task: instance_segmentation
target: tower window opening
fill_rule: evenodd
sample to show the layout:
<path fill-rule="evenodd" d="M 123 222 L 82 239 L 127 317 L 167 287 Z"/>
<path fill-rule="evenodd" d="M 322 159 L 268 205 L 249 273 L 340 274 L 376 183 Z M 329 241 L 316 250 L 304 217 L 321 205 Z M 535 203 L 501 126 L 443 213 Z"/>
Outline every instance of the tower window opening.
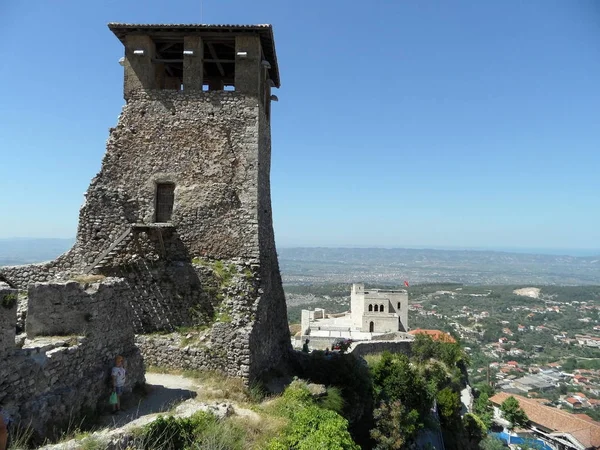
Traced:
<path fill-rule="evenodd" d="M 374 308 L 374 312 L 378 312 L 379 309 L 377 308 L 379 308 L 378 305 L 375 305 Z"/>
<path fill-rule="evenodd" d="M 153 61 L 156 66 L 156 86 L 158 89 L 175 90 L 183 90 L 183 41 L 179 42 L 156 42 L 156 55 Z"/>
<path fill-rule="evenodd" d="M 172 183 L 160 183 L 156 185 L 155 223 L 167 223 L 171 221 L 174 203 L 174 195 L 175 185 Z"/>
<path fill-rule="evenodd" d="M 235 38 L 228 39 L 221 37 L 216 39 L 204 38 L 204 62 L 203 67 L 204 71 L 203 76 L 204 82 L 208 87 L 208 91 L 235 91 Z"/>
<path fill-rule="evenodd" d="M 372 312 L 373 310 L 373 305 L 371 304 L 369 304 L 368 309 L 369 312 Z"/>

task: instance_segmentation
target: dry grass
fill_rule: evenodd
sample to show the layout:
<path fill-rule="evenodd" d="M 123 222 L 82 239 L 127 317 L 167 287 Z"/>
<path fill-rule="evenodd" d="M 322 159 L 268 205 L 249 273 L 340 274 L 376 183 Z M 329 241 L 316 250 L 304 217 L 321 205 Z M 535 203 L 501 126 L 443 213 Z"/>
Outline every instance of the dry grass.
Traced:
<path fill-rule="evenodd" d="M 301 332 L 301 324 L 290 324 L 289 327 L 290 336 L 295 336 L 299 333 Z"/>
<path fill-rule="evenodd" d="M 163 373 L 181 375 L 194 380 L 198 385 L 196 398 L 200 401 L 212 402 L 217 401 L 228 401 L 233 402 L 236 414 L 226 419 L 236 428 L 243 430 L 245 443 L 243 448 L 261 450 L 288 425 L 288 420 L 277 415 L 277 399 L 270 399 L 266 401 L 257 400 L 257 396 L 253 392 L 253 387 L 248 388 L 242 379 L 228 377 L 216 371 L 182 370 L 176 370 L 154 366 L 148 366 L 146 372 Z"/>
<path fill-rule="evenodd" d="M 237 416 L 233 416 L 228 419 L 245 431 L 245 442 L 246 448 L 251 449 L 261 450 L 267 447 L 267 443 L 275 437 L 281 434 L 283 429 L 288 425 L 288 420 L 282 418 L 260 413 L 257 417 Z"/>
<path fill-rule="evenodd" d="M 71 278 L 72 281 L 75 281 L 80 283 L 81 284 L 89 284 L 96 283 L 102 281 L 107 277 L 103 275 L 85 275 L 81 274 L 83 275 L 78 275 Z"/>

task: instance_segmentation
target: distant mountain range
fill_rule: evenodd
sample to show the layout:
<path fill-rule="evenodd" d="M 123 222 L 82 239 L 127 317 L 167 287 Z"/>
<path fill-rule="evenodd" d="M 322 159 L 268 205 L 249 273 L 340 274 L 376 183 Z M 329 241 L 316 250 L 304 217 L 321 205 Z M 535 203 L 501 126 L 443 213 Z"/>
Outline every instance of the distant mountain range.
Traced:
<path fill-rule="evenodd" d="M 453 282 L 471 284 L 548 284 L 570 285 L 600 284 L 600 256 L 565 256 L 546 254 L 530 254 L 493 251 L 387 248 L 352 248 L 299 247 L 295 248 L 279 248 L 278 253 L 284 283 L 297 284 L 364 281 L 368 283 L 402 284 L 405 279 L 412 283 L 433 282 Z M 0 239 L 0 265 L 20 265 L 51 260 L 70 249 L 75 239 L 37 239 L 19 238 L 15 239 Z"/>

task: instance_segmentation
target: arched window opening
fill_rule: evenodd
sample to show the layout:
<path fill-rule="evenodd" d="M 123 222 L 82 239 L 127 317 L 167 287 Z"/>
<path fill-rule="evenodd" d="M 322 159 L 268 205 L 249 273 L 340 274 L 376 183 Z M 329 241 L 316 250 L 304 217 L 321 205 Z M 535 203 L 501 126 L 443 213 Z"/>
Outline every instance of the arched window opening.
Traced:
<path fill-rule="evenodd" d="M 369 332 L 372 332 L 370 333 L 374 332 L 374 323 L 372 320 L 369 325 Z"/>
<path fill-rule="evenodd" d="M 373 305 L 371 304 L 369 304 L 368 309 L 369 312 L 372 312 L 373 310 Z"/>
<path fill-rule="evenodd" d="M 397 307 L 398 310 L 401 310 L 401 304 L 402 303 L 398 302 Z"/>
<path fill-rule="evenodd" d="M 384 305 L 380 305 L 380 312 L 385 312 Z"/>

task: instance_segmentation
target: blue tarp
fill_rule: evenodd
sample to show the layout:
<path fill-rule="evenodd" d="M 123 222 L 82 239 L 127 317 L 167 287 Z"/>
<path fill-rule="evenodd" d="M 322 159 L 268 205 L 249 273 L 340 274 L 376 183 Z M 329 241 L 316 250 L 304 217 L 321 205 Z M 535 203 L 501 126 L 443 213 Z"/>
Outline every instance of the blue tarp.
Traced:
<path fill-rule="evenodd" d="M 531 447 L 541 450 L 554 450 L 554 449 L 541 440 L 537 439 L 528 438 L 524 438 L 517 436 L 510 436 L 510 444 L 526 444 Z M 507 443 L 508 443 L 509 435 L 504 432 L 491 432 L 490 435 L 495 437 Z"/>

